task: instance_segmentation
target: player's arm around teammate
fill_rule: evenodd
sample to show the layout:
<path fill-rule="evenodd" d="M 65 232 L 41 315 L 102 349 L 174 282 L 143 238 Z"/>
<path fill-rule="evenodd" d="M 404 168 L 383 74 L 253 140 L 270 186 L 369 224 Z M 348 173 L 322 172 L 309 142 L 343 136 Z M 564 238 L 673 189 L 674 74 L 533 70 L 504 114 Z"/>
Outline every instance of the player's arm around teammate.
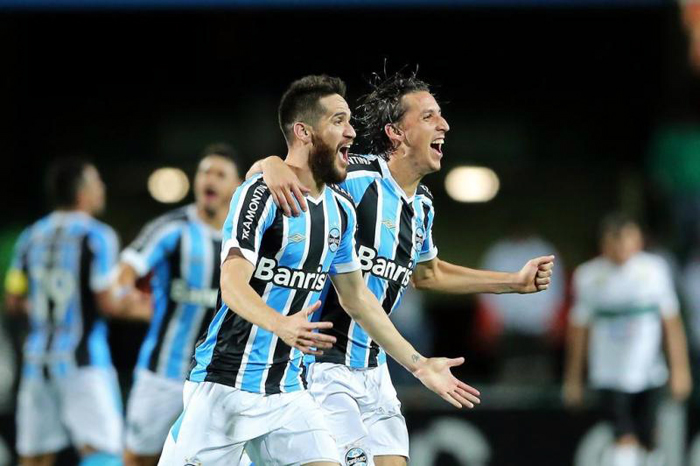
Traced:
<path fill-rule="evenodd" d="M 520 271 L 513 273 L 479 270 L 453 264 L 436 257 L 431 260 L 418 263 L 412 278 L 413 285 L 418 289 L 457 294 L 480 293 L 533 293 L 546 290 L 551 282 L 552 270 L 554 266 L 554 255 L 534 258 L 527 262 Z M 308 210 L 304 195 L 308 190 L 299 180 L 293 171 L 289 169 L 278 156 L 270 156 L 255 163 L 247 174 L 247 178 L 261 172 L 275 203 L 288 216 L 298 216 L 301 210 Z"/>

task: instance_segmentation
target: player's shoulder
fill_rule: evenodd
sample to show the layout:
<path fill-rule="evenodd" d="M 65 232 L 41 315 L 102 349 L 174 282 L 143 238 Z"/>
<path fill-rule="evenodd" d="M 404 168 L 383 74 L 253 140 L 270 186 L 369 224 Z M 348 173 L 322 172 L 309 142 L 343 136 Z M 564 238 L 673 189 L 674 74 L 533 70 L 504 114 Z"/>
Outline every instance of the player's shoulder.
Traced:
<path fill-rule="evenodd" d="M 651 252 L 645 251 L 641 251 L 637 253 L 632 259 L 641 264 L 657 265 L 662 266 L 668 266 L 668 262 L 662 255 Z"/>
<path fill-rule="evenodd" d="M 154 218 L 146 224 L 145 229 L 150 231 L 163 228 L 172 225 L 178 225 L 183 224 L 188 221 L 193 205 L 191 204 L 170 210 Z"/>
<path fill-rule="evenodd" d="M 103 239 L 109 241 L 117 241 L 118 237 L 116 232 L 113 227 L 108 224 L 93 217 L 87 218 L 85 223 L 88 236 Z"/>
<path fill-rule="evenodd" d="M 348 158 L 348 162 L 349 164 L 347 170 L 349 173 L 362 172 L 367 172 L 368 175 L 375 174 L 381 174 L 381 158 L 375 155 L 369 154 L 351 154 Z"/>
<path fill-rule="evenodd" d="M 39 219 L 27 226 L 22 230 L 18 236 L 16 241 L 17 245 L 21 248 L 27 248 L 32 241 L 35 241 L 36 237 L 40 234 L 42 230 L 45 230 L 50 220 L 50 216 L 48 215 Z"/>
<path fill-rule="evenodd" d="M 432 193 L 428 187 L 424 184 L 423 183 L 419 183 L 419 184 L 416 191 L 416 195 L 418 196 L 422 196 L 432 204 L 434 198 Z"/>
<path fill-rule="evenodd" d="M 270 194 L 269 188 L 265 182 L 261 173 L 258 173 L 245 180 L 236 190 L 232 199 L 232 203 L 238 201 L 239 203 L 252 201 L 253 200 L 258 201 L 262 198 L 267 198 Z"/>
<path fill-rule="evenodd" d="M 332 191 L 335 197 L 342 199 L 348 202 L 354 206 L 354 201 L 350 193 L 346 190 L 340 186 L 336 184 L 329 184 L 328 186 Z"/>
<path fill-rule="evenodd" d="M 574 272 L 574 280 L 580 284 L 585 284 L 595 279 L 597 275 L 609 268 L 609 261 L 601 256 L 598 256 L 579 265 Z"/>
<path fill-rule="evenodd" d="M 648 269 L 654 273 L 671 275 L 671 266 L 667 259 L 658 254 L 646 251 L 639 251 L 633 258 L 635 266 L 642 268 Z"/>

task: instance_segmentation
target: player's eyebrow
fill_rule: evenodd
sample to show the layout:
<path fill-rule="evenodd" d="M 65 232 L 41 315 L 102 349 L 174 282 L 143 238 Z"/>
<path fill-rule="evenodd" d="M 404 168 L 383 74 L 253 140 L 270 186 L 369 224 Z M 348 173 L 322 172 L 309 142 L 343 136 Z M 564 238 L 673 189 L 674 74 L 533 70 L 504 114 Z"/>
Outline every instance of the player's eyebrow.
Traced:
<path fill-rule="evenodd" d="M 350 115 L 350 112 L 343 110 L 342 110 L 335 113 L 331 116 L 331 119 L 333 119 L 340 116 L 348 116 L 349 119 Z"/>

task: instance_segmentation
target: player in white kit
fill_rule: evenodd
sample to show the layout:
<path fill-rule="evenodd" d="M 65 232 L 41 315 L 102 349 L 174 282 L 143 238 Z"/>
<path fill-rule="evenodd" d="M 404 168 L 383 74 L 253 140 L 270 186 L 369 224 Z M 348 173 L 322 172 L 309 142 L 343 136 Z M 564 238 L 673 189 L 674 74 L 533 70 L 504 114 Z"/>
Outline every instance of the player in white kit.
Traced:
<path fill-rule="evenodd" d="M 583 401 L 585 363 L 588 359 L 589 386 L 599 391 L 603 411 L 614 426 L 616 442 L 610 456 L 612 466 L 642 466 L 647 453 L 654 449 L 656 410 L 662 387 L 668 383 L 673 397 L 679 401 L 684 401 L 692 390 L 685 335 L 669 266 L 662 257 L 642 251 L 643 242 L 641 229 L 633 219 L 621 214 L 612 214 L 603 221 L 601 231 L 601 255 L 579 266 L 574 275 L 575 302 L 570 317 L 570 331 L 564 389 L 565 404 L 578 407 Z"/>

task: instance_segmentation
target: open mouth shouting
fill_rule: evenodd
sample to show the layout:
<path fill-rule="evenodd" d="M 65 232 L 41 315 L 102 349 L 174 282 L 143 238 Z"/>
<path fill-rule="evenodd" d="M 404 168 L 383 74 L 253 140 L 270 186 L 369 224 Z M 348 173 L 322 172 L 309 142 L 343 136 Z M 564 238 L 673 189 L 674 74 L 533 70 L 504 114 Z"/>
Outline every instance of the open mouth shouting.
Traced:
<path fill-rule="evenodd" d="M 218 194 L 216 190 L 210 187 L 206 187 L 204 190 L 204 195 L 205 199 L 209 201 L 212 200 L 216 199 L 218 196 Z"/>
<path fill-rule="evenodd" d="M 341 145 L 340 145 L 338 149 L 338 155 L 346 166 L 349 162 L 349 158 L 348 160 L 350 147 L 352 146 L 352 143 L 346 143 Z"/>
<path fill-rule="evenodd" d="M 442 151 L 442 147 L 445 141 L 445 137 L 441 137 L 432 141 L 430 145 L 431 149 L 441 157 L 442 157 L 443 153 Z"/>

